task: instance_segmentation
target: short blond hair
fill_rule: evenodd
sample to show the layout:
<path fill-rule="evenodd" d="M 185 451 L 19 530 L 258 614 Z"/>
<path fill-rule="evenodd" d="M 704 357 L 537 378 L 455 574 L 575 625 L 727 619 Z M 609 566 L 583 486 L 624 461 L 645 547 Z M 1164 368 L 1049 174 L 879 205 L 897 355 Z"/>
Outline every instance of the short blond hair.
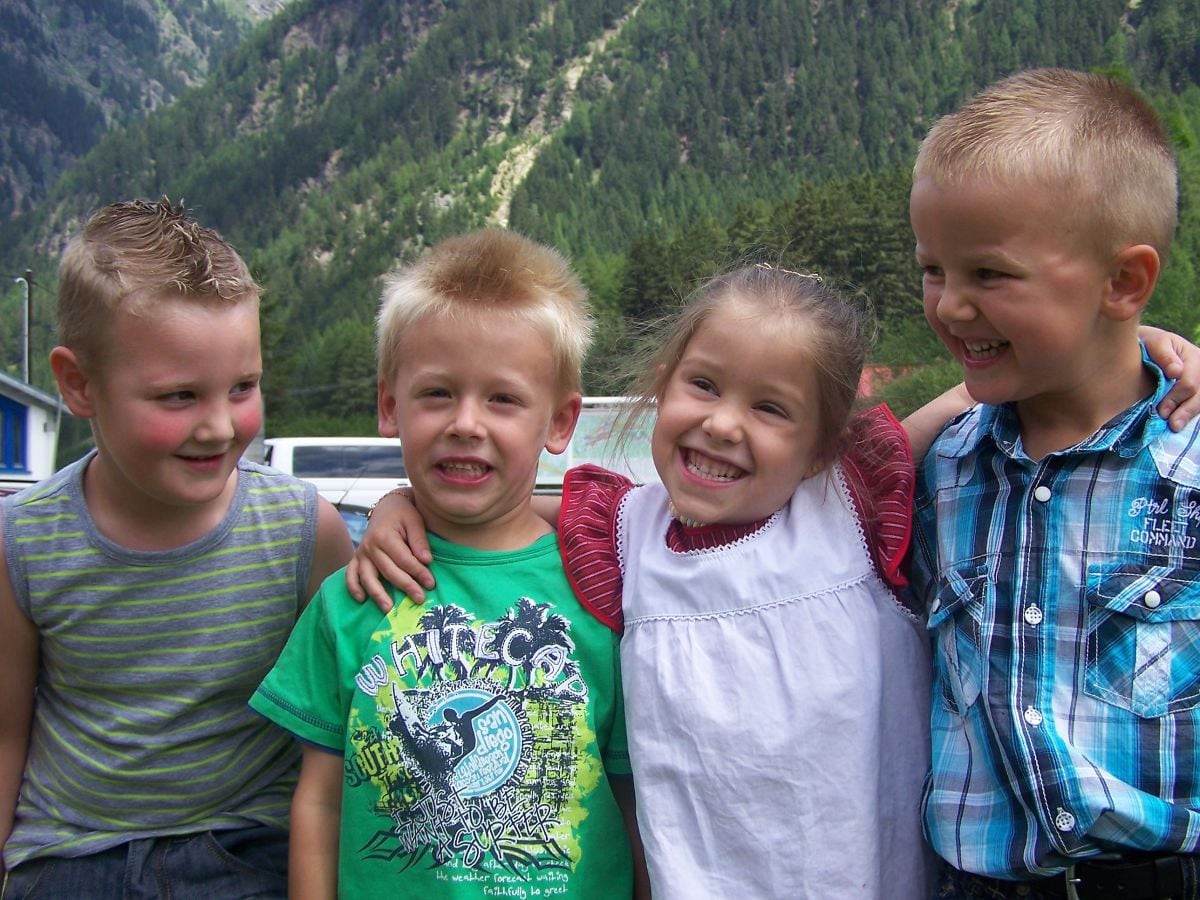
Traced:
<path fill-rule="evenodd" d="M 1046 67 L 1022 72 L 993 84 L 935 123 L 920 147 L 914 169 L 914 180 L 925 176 L 950 185 L 974 178 L 1031 182 L 1044 189 L 1063 193 L 1062 206 L 1087 233 L 1099 252 L 1107 254 L 1135 244 L 1150 244 L 1165 259 L 1176 228 L 1178 194 L 1176 161 L 1167 131 L 1149 103 L 1134 89 L 1108 76 Z"/>
<path fill-rule="evenodd" d="M 580 391 L 582 362 L 590 344 L 594 327 L 586 290 L 561 253 L 513 232 L 491 227 L 444 240 L 415 262 L 386 280 L 377 319 L 377 362 L 379 378 L 393 378 L 401 361 L 401 344 L 407 331 L 418 322 L 430 316 L 476 320 L 484 316 L 495 316 L 530 325 L 546 339 L 553 355 L 558 384 L 563 391 Z"/>
<path fill-rule="evenodd" d="M 60 265 L 57 310 L 59 341 L 85 359 L 98 359 L 104 346 L 105 327 L 119 308 L 139 314 L 150 309 L 154 303 L 167 297 L 226 303 L 260 300 L 260 289 L 239 254 L 214 230 L 199 225 L 182 206 L 173 204 L 165 197 L 156 202 L 138 200 L 115 203 L 96 212 L 66 249 Z"/>

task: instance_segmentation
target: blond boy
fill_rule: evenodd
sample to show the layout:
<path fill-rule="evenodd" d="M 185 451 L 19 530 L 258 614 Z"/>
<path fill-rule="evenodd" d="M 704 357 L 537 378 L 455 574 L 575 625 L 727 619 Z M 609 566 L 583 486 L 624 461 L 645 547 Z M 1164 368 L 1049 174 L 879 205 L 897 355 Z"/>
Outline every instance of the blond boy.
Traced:
<path fill-rule="evenodd" d="M 400 437 L 415 503 L 428 528 L 438 586 L 421 607 L 399 594 L 389 614 L 352 602 L 341 576 L 329 579 L 300 622 L 283 655 L 252 700 L 252 705 L 308 743 L 293 809 L 292 886 L 294 897 L 366 896 L 380 892 L 439 897 L 548 896 L 611 898 L 631 895 L 629 778 L 618 670 L 618 637 L 576 600 L 560 563 L 556 535 L 530 505 L 540 452 L 565 450 L 581 410 L 580 369 L 592 329 L 583 288 L 558 253 L 511 233 L 489 229 L 443 242 L 388 283 L 378 318 L 379 432 Z"/>
<path fill-rule="evenodd" d="M 1036 70 L 1000 81 L 933 126 L 918 155 L 910 204 L 928 320 L 963 367 L 966 386 L 979 405 L 950 425 L 927 454 L 918 495 L 913 583 L 927 602 L 936 647 L 932 777 L 926 795 L 925 824 L 934 848 L 950 864 L 942 896 L 1058 896 L 1143 898 L 1193 895 L 1200 827 L 1200 603 L 1200 476 L 1196 421 L 1174 434 L 1153 410 L 1171 385 L 1139 344 L 1137 327 L 1172 239 L 1176 214 L 1176 168 L 1168 138 L 1150 106 L 1135 92 L 1110 78 L 1062 70 Z"/>
<path fill-rule="evenodd" d="M 295 777 L 296 752 L 287 739 L 245 707 L 249 695 L 278 655 L 300 608 L 323 578 L 347 560 L 352 545 L 337 512 L 307 485 L 241 459 L 261 423 L 258 287 L 233 248 L 166 201 L 114 204 L 94 215 L 63 256 L 59 297 L 60 345 L 51 352 L 51 365 L 69 410 L 90 420 L 97 449 L 47 480 L 4 502 L 0 594 L 0 826 L 7 872 L 4 896 L 139 897 L 284 897 L 288 803 Z"/>

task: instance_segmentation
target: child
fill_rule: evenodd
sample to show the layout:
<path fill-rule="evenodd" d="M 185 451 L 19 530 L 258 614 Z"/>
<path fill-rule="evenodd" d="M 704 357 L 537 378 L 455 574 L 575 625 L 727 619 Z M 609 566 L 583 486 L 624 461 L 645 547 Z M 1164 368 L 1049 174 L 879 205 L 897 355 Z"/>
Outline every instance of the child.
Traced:
<path fill-rule="evenodd" d="M 352 551 L 339 514 L 308 485 L 240 459 L 261 423 L 258 287 L 234 249 L 165 200 L 113 204 L 93 216 L 62 258 L 58 313 L 61 342 L 49 359 L 70 412 L 90 420 L 97 449 L 44 482 L 2 502 L 3 555 L 0 559 L 0 828 L 6 871 L 4 896 L 103 897 L 283 897 L 286 886 L 287 813 L 298 754 L 290 741 L 245 708 L 248 696 L 274 661 L 304 600 Z"/>
<path fill-rule="evenodd" d="M 582 286 L 559 254 L 509 232 L 487 230 L 442 242 L 386 287 L 378 320 L 380 433 L 400 437 L 415 501 L 429 528 L 439 586 L 426 607 L 399 601 L 388 615 L 350 603 L 342 576 L 329 579 L 299 623 L 278 664 L 251 700 L 252 706 L 307 742 L 292 817 L 291 885 L 294 897 L 370 896 L 380 893 L 457 898 L 563 895 L 584 898 L 632 897 L 631 850 L 625 827 L 634 814 L 619 807 L 615 794 L 632 803 L 619 680 L 618 636 L 572 596 L 552 530 L 530 507 L 539 454 L 565 450 L 581 410 L 580 368 L 593 329 Z"/>
<path fill-rule="evenodd" d="M 1195 897 L 1200 820 L 1200 664 L 1200 578 L 1200 484 L 1196 421 L 1174 434 L 1152 412 L 1169 383 L 1139 345 L 1136 329 L 1176 227 L 1176 167 L 1167 135 L 1149 105 L 1132 90 L 1104 76 L 1038 69 L 999 82 L 935 125 L 919 150 L 910 205 L 929 321 L 963 366 L 967 388 L 980 405 L 950 425 L 927 455 L 918 492 L 913 582 L 930 611 L 929 626 L 936 640 L 932 777 L 925 799 L 925 826 L 935 850 L 950 863 L 941 896 Z"/>
<path fill-rule="evenodd" d="M 913 471 L 905 434 L 885 410 L 874 410 L 847 427 L 870 334 L 860 310 L 813 277 L 754 265 L 716 278 L 700 291 L 671 326 L 633 393 L 648 407 L 658 399 L 651 449 L 662 483 L 636 488 L 620 477 L 588 466 L 568 473 L 560 525 L 569 574 L 578 592 L 624 630 L 621 655 L 638 813 L 655 897 L 925 898 L 930 870 L 917 815 L 928 756 L 929 655 L 920 621 L 896 597 L 907 540 Z"/>

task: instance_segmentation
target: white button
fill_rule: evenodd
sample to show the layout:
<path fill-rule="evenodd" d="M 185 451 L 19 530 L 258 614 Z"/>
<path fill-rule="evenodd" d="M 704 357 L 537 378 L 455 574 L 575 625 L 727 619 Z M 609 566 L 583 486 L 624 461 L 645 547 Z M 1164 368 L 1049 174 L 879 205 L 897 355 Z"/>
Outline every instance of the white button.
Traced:
<path fill-rule="evenodd" d="M 1073 814 L 1059 807 L 1054 820 L 1055 825 L 1061 832 L 1068 832 L 1074 829 L 1076 820 Z"/>
<path fill-rule="evenodd" d="M 1031 604 L 1024 609 L 1023 617 L 1027 624 L 1034 626 L 1039 625 L 1043 620 L 1043 614 L 1039 607 L 1033 604 Z"/>
<path fill-rule="evenodd" d="M 1024 711 L 1023 716 L 1024 720 L 1030 725 L 1036 727 L 1041 725 L 1043 721 L 1043 716 L 1040 711 L 1032 707 L 1027 707 Z"/>
<path fill-rule="evenodd" d="M 1162 600 L 1161 596 L 1157 590 L 1149 590 L 1144 596 L 1144 603 L 1147 608 L 1152 609 L 1158 608 L 1161 604 Z"/>
<path fill-rule="evenodd" d="M 1049 487 L 1045 485 L 1039 485 L 1034 492 L 1034 498 L 1040 502 L 1046 502 L 1051 499 L 1052 493 Z"/>
<path fill-rule="evenodd" d="M 930 610 L 931 613 L 936 613 L 939 609 L 941 605 L 939 599 L 935 599 L 931 605 Z"/>

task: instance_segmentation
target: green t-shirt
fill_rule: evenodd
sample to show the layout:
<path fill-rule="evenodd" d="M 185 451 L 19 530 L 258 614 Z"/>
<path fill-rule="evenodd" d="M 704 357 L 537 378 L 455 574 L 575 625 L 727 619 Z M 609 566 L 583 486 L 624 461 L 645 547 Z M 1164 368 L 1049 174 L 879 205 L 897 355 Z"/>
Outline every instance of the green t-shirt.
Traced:
<path fill-rule="evenodd" d="M 300 618 L 282 656 L 250 701 L 252 707 L 303 740 L 345 756 L 339 864 L 339 896 L 351 898 L 391 895 L 402 885 L 404 896 L 460 898 L 505 897 L 618 898 L 632 895 L 631 858 L 624 824 L 605 775 L 629 774 L 619 674 L 619 637 L 579 605 L 564 574 L 554 534 L 515 552 L 482 552 L 430 537 L 437 587 L 420 607 L 401 595 L 390 614 L 349 598 L 342 571 L 331 576 Z"/>

